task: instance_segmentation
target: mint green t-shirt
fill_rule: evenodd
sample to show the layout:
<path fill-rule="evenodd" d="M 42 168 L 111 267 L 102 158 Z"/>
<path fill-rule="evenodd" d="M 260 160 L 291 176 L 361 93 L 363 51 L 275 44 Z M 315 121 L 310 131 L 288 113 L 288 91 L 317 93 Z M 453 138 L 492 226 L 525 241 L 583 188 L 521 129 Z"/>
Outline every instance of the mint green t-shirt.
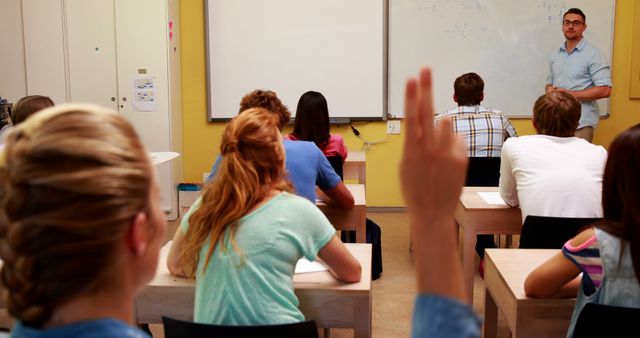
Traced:
<path fill-rule="evenodd" d="M 302 257 L 314 261 L 319 250 L 326 245 L 335 234 L 335 230 L 321 211 L 313 204 L 302 197 L 282 192 L 257 209 L 241 218 L 235 237 L 238 244 L 242 251 L 243 257 L 235 252 L 226 233 L 224 242 L 227 251 L 222 252 L 220 244 L 216 247 L 207 267 L 203 267 L 209 246 L 207 242 L 201 249 L 197 270 L 194 319 L 196 322 L 223 325 L 255 325 L 278 324 L 303 321 L 305 318 L 298 308 L 299 302 L 294 292 L 293 277 L 296 263 Z M 199 198 L 181 221 L 181 229 L 186 232 L 189 226 L 189 217 L 202 204 Z"/>

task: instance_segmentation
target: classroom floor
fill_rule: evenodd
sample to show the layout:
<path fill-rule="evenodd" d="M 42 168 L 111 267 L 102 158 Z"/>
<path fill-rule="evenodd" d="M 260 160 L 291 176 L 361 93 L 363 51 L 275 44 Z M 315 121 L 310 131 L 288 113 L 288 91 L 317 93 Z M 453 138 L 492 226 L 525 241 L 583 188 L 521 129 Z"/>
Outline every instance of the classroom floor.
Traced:
<path fill-rule="evenodd" d="M 411 317 L 415 292 L 415 272 L 413 266 L 411 254 L 408 249 L 409 245 L 409 230 L 408 215 L 404 212 L 368 212 L 367 216 L 381 226 L 382 231 L 383 273 L 380 279 L 372 282 L 373 294 L 372 337 L 377 338 L 410 337 Z M 484 282 L 476 272 L 474 287 L 474 310 L 481 315 L 484 311 Z M 353 331 L 348 329 L 332 329 L 331 338 L 353 338 Z M 511 336 L 503 318 L 499 318 L 498 338 L 507 338 Z M 164 338 L 161 325 L 151 325 L 154 338 Z M 177 223 L 171 223 L 167 236 L 167 242 L 173 236 Z"/>

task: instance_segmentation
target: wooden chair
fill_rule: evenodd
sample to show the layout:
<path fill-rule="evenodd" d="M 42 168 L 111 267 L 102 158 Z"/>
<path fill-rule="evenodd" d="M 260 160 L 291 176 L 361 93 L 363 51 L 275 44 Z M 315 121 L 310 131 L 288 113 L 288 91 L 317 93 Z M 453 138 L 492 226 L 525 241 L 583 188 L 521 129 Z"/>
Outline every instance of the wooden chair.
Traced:
<path fill-rule="evenodd" d="M 573 338 L 600 337 L 634 337 L 638 334 L 637 329 L 637 322 L 640 317 L 640 308 L 629 308 L 589 303 L 583 308 L 579 315 L 574 329 Z"/>
<path fill-rule="evenodd" d="M 562 248 L 565 243 L 576 235 L 584 228 L 601 219 L 599 218 L 573 218 L 536 216 L 528 215 L 524 222 L 520 238 L 520 248 L 558 249 Z"/>
<path fill-rule="evenodd" d="M 318 338 L 318 333 L 316 323 L 312 320 L 294 323 L 273 325 L 245 326 L 235 326 L 215 325 L 205 324 L 179 320 L 163 316 L 162 318 L 164 329 L 165 338 L 181 338 L 185 337 L 194 338 L 215 338 L 238 337 L 282 338 Z"/>

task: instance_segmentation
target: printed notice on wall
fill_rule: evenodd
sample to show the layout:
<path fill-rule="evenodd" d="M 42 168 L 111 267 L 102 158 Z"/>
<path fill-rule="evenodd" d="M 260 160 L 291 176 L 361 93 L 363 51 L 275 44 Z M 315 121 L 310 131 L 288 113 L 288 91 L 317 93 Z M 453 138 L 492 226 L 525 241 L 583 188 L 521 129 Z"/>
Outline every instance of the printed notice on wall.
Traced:
<path fill-rule="evenodd" d="M 133 106 L 137 111 L 144 112 L 151 112 L 155 110 L 156 106 L 156 98 L 155 77 L 143 76 L 136 76 L 133 80 Z"/>

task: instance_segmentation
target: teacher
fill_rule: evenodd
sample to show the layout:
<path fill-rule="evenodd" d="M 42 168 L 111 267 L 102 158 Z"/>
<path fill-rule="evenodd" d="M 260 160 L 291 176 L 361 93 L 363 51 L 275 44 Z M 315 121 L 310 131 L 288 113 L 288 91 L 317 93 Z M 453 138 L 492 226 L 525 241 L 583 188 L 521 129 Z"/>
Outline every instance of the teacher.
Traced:
<path fill-rule="evenodd" d="M 596 100 L 609 97 L 612 86 L 610 68 L 606 61 L 603 53 L 584 39 L 583 34 L 587 27 L 585 14 L 579 8 L 571 8 L 563 15 L 562 30 L 566 41 L 560 48 L 552 51 L 550 58 L 550 66 L 545 88 L 546 93 L 554 90 L 568 92 L 581 102 L 581 116 L 575 136 L 580 137 L 592 143 L 595 128 L 598 124 L 599 116 L 599 109 Z"/>

